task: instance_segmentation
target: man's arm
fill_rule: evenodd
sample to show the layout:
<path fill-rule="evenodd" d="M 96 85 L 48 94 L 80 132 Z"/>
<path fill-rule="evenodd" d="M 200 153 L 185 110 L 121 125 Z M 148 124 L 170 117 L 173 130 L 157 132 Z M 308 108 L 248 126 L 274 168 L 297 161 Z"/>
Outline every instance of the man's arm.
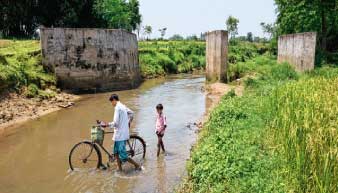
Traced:
<path fill-rule="evenodd" d="M 108 123 L 109 127 L 112 128 L 117 128 L 117 124 L 119 120 L 120 112 L 119 113 L 120 109 L 115 107 L 114 116 L 113 121 Z"/>
<path fill-rule="evenodd" d="M 128 108 L 126 107 L 128 117 L 129 121 L 128 119 L 129 123 L 129 128 L 131 124 L 131 123 L 133 120 L 134 116 L 134 112 Z"/>

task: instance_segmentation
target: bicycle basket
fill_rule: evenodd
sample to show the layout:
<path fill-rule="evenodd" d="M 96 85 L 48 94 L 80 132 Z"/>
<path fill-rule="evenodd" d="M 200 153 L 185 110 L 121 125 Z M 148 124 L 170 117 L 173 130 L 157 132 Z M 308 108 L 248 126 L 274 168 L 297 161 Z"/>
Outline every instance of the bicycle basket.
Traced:
<path fill-rule="evenodd" d="M 104 132 L 101 128 L 100 130 L 100 127 L 94 126 L 91 129 L 91 139 L 92 141 L 97 143 L 102 144 L 104 139 Z"/>

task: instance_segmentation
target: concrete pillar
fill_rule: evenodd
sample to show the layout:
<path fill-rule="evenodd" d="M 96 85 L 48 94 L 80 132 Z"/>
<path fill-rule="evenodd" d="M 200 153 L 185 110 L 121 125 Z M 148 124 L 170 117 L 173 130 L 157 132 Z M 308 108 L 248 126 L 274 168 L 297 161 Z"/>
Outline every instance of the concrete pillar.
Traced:
<path fill-rule="evenodd" d="M 62 89 L 71 90 L 75 92 L 82 92 L 105 91 L 130 89 L 138 86 L 141 81 L 140 70 L 138 58 L 138 44 L 136 35 L 125 30 L 113 29 L 76 28 L 41 28 L 42 61 L 45 66 L 55 72 L 58 84 Z"/>
<path fill-rule="evenodd" d="M 307 32 L 303 33 L 290 34 L 279 36 L 278 43 L 278 62 L 280 63 L 287 62 L 295 68 L 295 70 L 300 72 L 309 71 L 314 69 L 315 60 L 316 44 L 317 35 L 316 32 Z"/>
<path fill-rule="evenodd" d="M 206 75 L 207 81 L 212 82 L 226 82 L 227 78 L 226 77 L 227 65 L 228 43 L 228 32 L 223 30 L 215 30 L 217 31 L 208 32 L 206 35 Z"/>

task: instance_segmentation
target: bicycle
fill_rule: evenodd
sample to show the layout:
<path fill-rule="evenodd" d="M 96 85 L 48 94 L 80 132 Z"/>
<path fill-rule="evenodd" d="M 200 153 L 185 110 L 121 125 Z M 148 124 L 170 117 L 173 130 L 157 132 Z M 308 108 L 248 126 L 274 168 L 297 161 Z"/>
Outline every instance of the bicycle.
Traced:
<path fill-rule="evenodd" d="M 111 154 L 108 150 L 104 148 L 103 143 L 104 139 L 104 135 L 109 134 L 113 134 L 113 131 L 109 132 L 104 131 L 103 127 L 98 123 L 97 125 L 92 127 L 91 132 L 91 141 L 87 140 L 82 141 L 73 146 L 70 152 L 69 157 L 69 165 L 71 170 L 78 169 L 85 169 L 83 168 L 92 169 L 97 169 L 101 167 L 105 167 L 102 162 L 102 155 L 100 149 L 107 154 L 109 162 L 114 162 L 116 158 L 114 154 Z M 126 144 L 126 148 L 128 157 L 133 158 L 140 158 L 144 159 L 146 152 L 146 145 L 144 141 L 139 135 L 131 134 L 129 139 Z M 107 164 L 108 168 L 109 166 L 108 162 Z"/>

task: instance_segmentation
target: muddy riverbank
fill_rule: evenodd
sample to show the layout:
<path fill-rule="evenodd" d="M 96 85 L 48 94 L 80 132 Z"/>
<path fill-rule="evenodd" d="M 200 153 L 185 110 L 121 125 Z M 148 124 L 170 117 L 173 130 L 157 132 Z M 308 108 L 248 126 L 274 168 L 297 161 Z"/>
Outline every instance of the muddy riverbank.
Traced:
<path fill-rule="evenodd" d="M 76 101 L 80 99 L 80 96 L 64 93 L 58 93 L 53 97 L 48 99 L 34 98 L 28 98 L 15 92 L 4 92 L 0 94 L 0 135 L 7 129 L 11 127 L 16 125 L 21 124 L 29 120 L 36 119 L 44 115 L 54 112 L 63 108 L 68 108 L 74 105 Z"/>

